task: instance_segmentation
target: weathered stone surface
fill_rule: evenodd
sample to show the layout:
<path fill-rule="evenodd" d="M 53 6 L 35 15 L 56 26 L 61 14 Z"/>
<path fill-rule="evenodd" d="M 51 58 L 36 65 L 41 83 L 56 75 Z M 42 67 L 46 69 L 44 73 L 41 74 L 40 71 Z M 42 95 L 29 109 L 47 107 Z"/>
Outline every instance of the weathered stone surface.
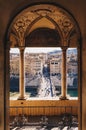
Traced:
<path fill-rule="evenodd" d="M 8 124 L 6 121 L 6 120 L 8 121 L 8 119 L 6 115 L 6 113 L 9 113 L 5 110 L 8 110 L 8 90 L 6 95 L 5 91 L 6 93 L 6 87 L 7 87 L 6 83 L 8 82 L 8 78 L 6 78 L 7 74 L 5 71 L 8 67 L 8 63 L 7 66 L 7 68 L 5 68 L 6 66 L 6 62 L 5 62 L 7 57 L 5 57 L 4 52 L 4 50 L 6 45 L 7 37 L 7 33 L 9 26 L 11 23 L 14 17 L 22 10 L 27 7 L 31 4 L 34 4 L 32 5 L 39 3 L 39 4 L 44 2 L 45 3 L 51 3 L 51 0 L 30 0 L 20 0 L 16 1 L 12 0 L 6 1 L 8 0 L 0 0 L 0 130 L 8 130 Z M 86 95 L 86 75 L 86 40 L 86 1 L 84 0 L 83 1 L 79 0 L 74 0 L 76 1 L 70 0 L 53 0 L 52 3 L 53 3 L 56 5 L 60 5 L 69 11 L 74 17 L 78 23 L 81 31 L 82 42 L 81 53 L 81 68 L 80 81 L 82 81 L 80 85 L 81 89 L 80 91 L 79 89 L 79 93 L 81 93 L 80 99 L 83 101 L 79 103 L 82 109 L 82 111 L 80 111 L 81 115 L 81 117 L 79 114 L 80 122 L 82 122 L 82 129 L 79 130 L 86 130 Z M 45 16 L 45 13 L 42 13 L 42 16 Z M 5 101 L 4 99 L 5 97 Z M 4 115 L 5 113 L 5 117 Z"/>

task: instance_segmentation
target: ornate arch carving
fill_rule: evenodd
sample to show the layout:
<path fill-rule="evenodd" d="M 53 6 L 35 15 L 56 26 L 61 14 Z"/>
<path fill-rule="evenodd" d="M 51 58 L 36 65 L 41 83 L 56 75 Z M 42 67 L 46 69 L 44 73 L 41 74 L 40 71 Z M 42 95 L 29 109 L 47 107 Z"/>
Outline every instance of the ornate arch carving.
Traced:
<path fill-rule="evenodd" d="M 39 5 L 35 5 L 25 9 L 18 14 L 13 21 L 10 29 L 11 30 L 10 32 L 14 30 L 15 30 L 15 31 L 18 35 L 17 34 L 17 39 L 19 39 L 18 47 L 19 46 L 25 46 L 24 40 L 25 42 L 25 38 L 28 34 L 27 35 L 28 30 L 27 32 L 28 28 L 32 25 L 31 24 L 36 22 L 36 19 L 44 18 L 48 18 L 48 21 L 50 18 L 50 21 L 54 21 L 53 24 L 55 25 L 55 29 L 56 29 L 60 28 L 59 29 L 58 31 L 62 39 L 62 46 L 74 46 L 74 44 L 72 44 L 73 40 L 75 41 L 75 37 L 76 37 L 76 41 L 78 41 L 77 38 L 78 40 L 80 36 L 78 32 L 80 31 L 75 27 L 76 22 L 75 21 L 69 13 L 63 9 L 59 7 L 53 5 L 47 4 L 43 4 Z M 74 33 L 73 36 L 71 36 L 74 31 L 76 32 L 76 36 Z M 57 23 L 57 28 L 56 26 Z M 13 42 L 12 44 L 14 44 Z M 11 33 L 10 34 L 11 36 Z"/>

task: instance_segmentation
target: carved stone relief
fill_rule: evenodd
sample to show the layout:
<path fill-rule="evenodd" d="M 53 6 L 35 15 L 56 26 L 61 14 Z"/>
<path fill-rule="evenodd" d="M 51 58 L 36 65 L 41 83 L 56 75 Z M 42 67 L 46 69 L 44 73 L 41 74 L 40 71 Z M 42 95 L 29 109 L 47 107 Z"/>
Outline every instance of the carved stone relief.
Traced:
<path fill-rule="evenodd" d="M 75 29 L 73 30 L 72 30 L 69 36 L 69 37 L 68 41 L 69 39 L 68 43 L 71 48 L 72 46 L 75 47 L 79 47 L 80 42 L 79 39 L 80 41 L 80 36 L 79 35 L 76 31 Z"/>
<path fill-rule="evenodd" d="M 44 5 L 36 5 L 28 8 L 21 12 L 17 17 L 17 18 L 14 19 L 13 25 L 12 27 L 18 32 L 18 36 L 20 40 L 19 41 L 20 46 L 24 46 L 25 45 L 24 40 L 26 36 L 24 35 L 27 33 L 25 33 L 27 29 L 36 19 L 40 18 L 47 17 L 51 19 L 56 23 L 60 30 L 63 38 L 66 43 L 67 46 L 68 36 L 74 26 L 73 20 L 71 16 L 64 10 L 62 8 L 56 7 L 52 5 L 42 4 Z M 64 42 L 63 44 L 65 44 Z M 66 40 L 67 39 L 67 42 Z"/>
<path fill-rule="evenodd" d="M 10 46 L 11 48 L 16 47 L 20 46 L 18 45 L 18 41 L 19 39 L 12 33 L 10 33 Z"/>

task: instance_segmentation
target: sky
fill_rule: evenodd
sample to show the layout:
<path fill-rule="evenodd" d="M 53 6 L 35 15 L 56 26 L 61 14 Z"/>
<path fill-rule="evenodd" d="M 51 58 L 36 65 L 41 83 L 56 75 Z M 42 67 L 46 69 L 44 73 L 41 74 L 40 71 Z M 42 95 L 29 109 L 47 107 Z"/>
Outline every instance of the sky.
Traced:
<path fill-rule="evenodd" d="M 28 47 L 30 48 L 26 48 L 25 51 L 25 52 L 32 53 L 43 53 L 41 52 L 45 53 L 50 52 L 56 50 L 61 50 L 61 48 L 52 47 L 50 48 L 51 47 L 47 48 L 42 48 L 44 47 L 40 48 L 42 47 L 37 48 L 35 47 L 36 48 L 32 47 Z M 17 48 L 11 48 L 10 51 L 10 53 L 19 53 L 19 49 Z"/>
<path fill-rule="evenodd" d="M 46 47 L 48 48 L 44 47 L 28 47 L 30 48 L 25 48 L 25 54 L 26 52 L 31 53 L 46 53 L 58 50 L 61 50 L 61 48 L 57 47 L 58 48 L 54 47 Z M 10 51 L 10 53 L 19 53 L 19 49 L 17 48 L 11 48 Z M 71 50 L 76 48 L 70 48 L 67 50 Z"/>

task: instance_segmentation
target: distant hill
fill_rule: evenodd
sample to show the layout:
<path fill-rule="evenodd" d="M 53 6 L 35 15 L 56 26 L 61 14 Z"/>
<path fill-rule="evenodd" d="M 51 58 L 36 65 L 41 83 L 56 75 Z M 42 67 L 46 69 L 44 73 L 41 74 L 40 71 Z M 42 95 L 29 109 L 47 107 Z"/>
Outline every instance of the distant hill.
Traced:
<path fill-rule="evenodd" d="M 53 50 L 55 51 L 48 52 L 48 54 L 53 55 L 61 52 L 61 50 Z"/>
<path fill-rule="evenodd" d="M 74 48 L 70 49 L 68 49 L 68 54 L 73 54 L 71 53 L 76 54 L 77 54 L 77 49 L 76 48 L 72 49 Z M 61 52 L 61 50 L 53 50 L 55 51 L 48 52 L 48 54 L 53 55 L 57 54 Z"/>
<path fill-rule="evenodd" d="M 68 54 L 73 54 L 71 53 L 76 54 L 77 54 L 77 49 L 75 48 L 73 49 L 68 49 Z"/>

